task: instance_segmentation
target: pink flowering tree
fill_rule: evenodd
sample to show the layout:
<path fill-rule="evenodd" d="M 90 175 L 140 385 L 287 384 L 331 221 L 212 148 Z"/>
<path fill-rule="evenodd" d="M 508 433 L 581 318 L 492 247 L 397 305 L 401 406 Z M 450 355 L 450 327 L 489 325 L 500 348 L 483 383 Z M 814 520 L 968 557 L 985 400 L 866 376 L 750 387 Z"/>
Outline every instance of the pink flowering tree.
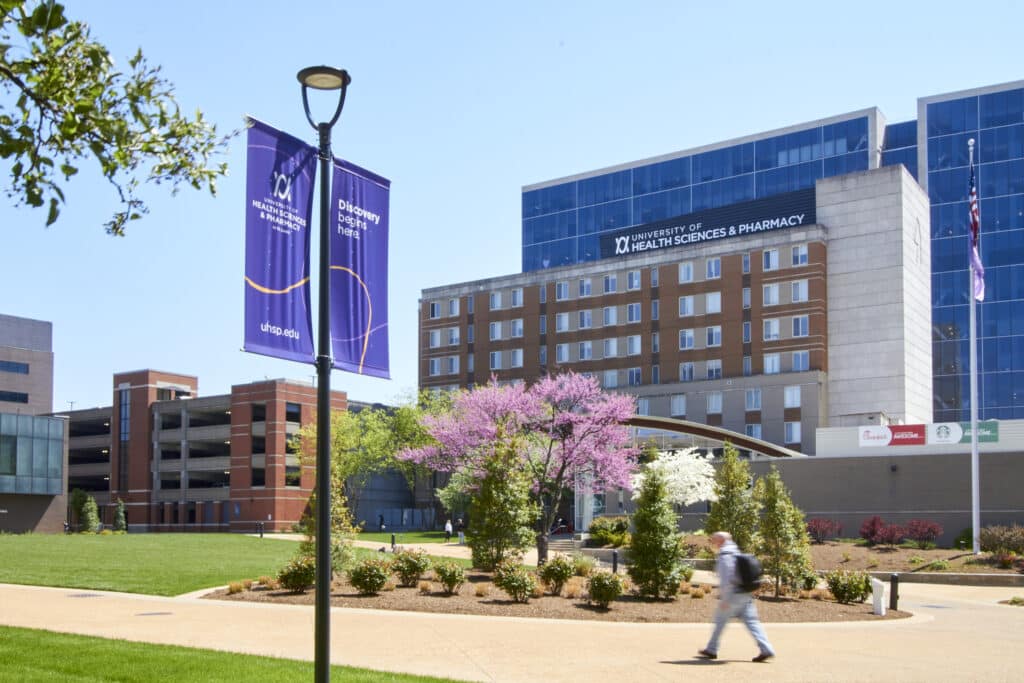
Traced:
<path fill-rule="evenodd" d="M 465 473 L 476 479 L 483 476 L 483 464 L 499 445 L 515 444 L 517 467 L 530 478 L 533 497 L 541 512 L 537 525 L 537 546 L 540 561 L 546 560 L 549 530 L 554 522 L 565 492 L 580 479 L 593 491 L 630 486 L 630 477 L 636 465 L 636 450 L 630 447 L 629 429 L 623 423 L 635 414 L 635 399 L 631 396 L 603 392 L 594 379 L 571 372 L 541 379 L 528 388 L 521 385 L 499 386 L 496 382 L 456 395 L 449 413 L 426 418 L 424 424 L 436 444 L 402 452 L 399 457 L 440 471 Z"/>

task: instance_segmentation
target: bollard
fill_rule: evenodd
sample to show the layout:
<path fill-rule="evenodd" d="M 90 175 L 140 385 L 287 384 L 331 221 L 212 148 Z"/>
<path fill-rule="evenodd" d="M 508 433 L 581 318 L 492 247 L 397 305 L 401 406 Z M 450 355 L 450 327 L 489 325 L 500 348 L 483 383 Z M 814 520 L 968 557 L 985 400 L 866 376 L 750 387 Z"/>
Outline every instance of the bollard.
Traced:
<path fill-rule="evenodd" d="M 613 549 L 612 554 L 612 573 L 617 575 L 618 571 L 618 567 L 619 553 L 617 549 Z"/>
<path fill-rule="evenodd" d="M 880 616 L 885 616 L 886 610 L 884 603 L 884 597 L 885 585 L 881 580 L 872 577 L 870 581 L 872 589 L 873 609 L 873 614 Z"/>
<path fill-rule="evenodd" d="M 899 574 L 893 573 L 890 578 L 890 593 L 889 610 L 897 610 L 899 582 Z"/>
<path fill-rule="evenodd" d="M 396 546 L 396 537 L 395 533 L 391 533 L 391 546 L 393 552 Z"/>
<path fill-rule="evenodd" d="M 263 539 L 264 531 L 264 523 L 262 522 L 258 522 L 257 525 L 258 526 L 259 538 Z"/>

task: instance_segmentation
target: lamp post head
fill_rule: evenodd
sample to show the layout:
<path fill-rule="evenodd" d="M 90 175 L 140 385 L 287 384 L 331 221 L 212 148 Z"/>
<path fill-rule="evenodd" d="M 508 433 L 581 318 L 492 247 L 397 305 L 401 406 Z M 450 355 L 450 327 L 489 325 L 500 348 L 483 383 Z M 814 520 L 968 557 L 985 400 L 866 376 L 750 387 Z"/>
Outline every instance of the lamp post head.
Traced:
<path fill-rule="evenodd" d="M 346 88 L 352 80 L 346 70 L 325 66 L 305 67 L 297 73 L 297 78 L 303 86 L 323 90 L 336 90 Z"/>

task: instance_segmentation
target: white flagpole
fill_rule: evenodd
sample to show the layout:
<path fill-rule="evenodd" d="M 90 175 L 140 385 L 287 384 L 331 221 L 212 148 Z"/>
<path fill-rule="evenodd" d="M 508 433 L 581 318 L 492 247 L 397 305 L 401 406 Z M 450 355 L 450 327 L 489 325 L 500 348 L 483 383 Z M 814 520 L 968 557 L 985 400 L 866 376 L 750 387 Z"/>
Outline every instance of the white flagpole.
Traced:
<path fill-rule="evenodd" d="M 978 414 L 977 403 L 977 388 L 976 315 L 976 303 L 974 288 L 974 269 L 973 260 L 969 254 L 970 269 L 969 288 L 969 302 L 970 306 L 969 327 L 970 379 L 971 458 L 972 521 L 973 545 L 973 554 L 980 555 L 980 500 L 978 435 L 977 418 Z M 973 158 L 975 139 L 968 139 L 970 164 L 973 168 Z M 973 240 L 969 240 L 969 246 L 973 249 Z M 980 242 L 980 227 L 979 229 L 979 244 Z"/>

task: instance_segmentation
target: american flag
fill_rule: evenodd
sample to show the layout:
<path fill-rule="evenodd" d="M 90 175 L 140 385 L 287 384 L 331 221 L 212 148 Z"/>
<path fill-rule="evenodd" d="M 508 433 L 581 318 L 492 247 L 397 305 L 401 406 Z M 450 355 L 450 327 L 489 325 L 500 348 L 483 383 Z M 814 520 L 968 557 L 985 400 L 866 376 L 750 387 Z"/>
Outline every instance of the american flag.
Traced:
<path fill-rule="evenodd" d="M 970 181 L 969 204 L 970 227 L 968 232 L 969 244 L 969 260 L 973 278 L 973 291 L 975 300 L 979 302 L 984 300 L 985 291 L 984 272 L 980 257 L 979 235 L 980 231 L 980 214 L 976 186 L 974 166 L 972 161 L 970 168 Z"/>

